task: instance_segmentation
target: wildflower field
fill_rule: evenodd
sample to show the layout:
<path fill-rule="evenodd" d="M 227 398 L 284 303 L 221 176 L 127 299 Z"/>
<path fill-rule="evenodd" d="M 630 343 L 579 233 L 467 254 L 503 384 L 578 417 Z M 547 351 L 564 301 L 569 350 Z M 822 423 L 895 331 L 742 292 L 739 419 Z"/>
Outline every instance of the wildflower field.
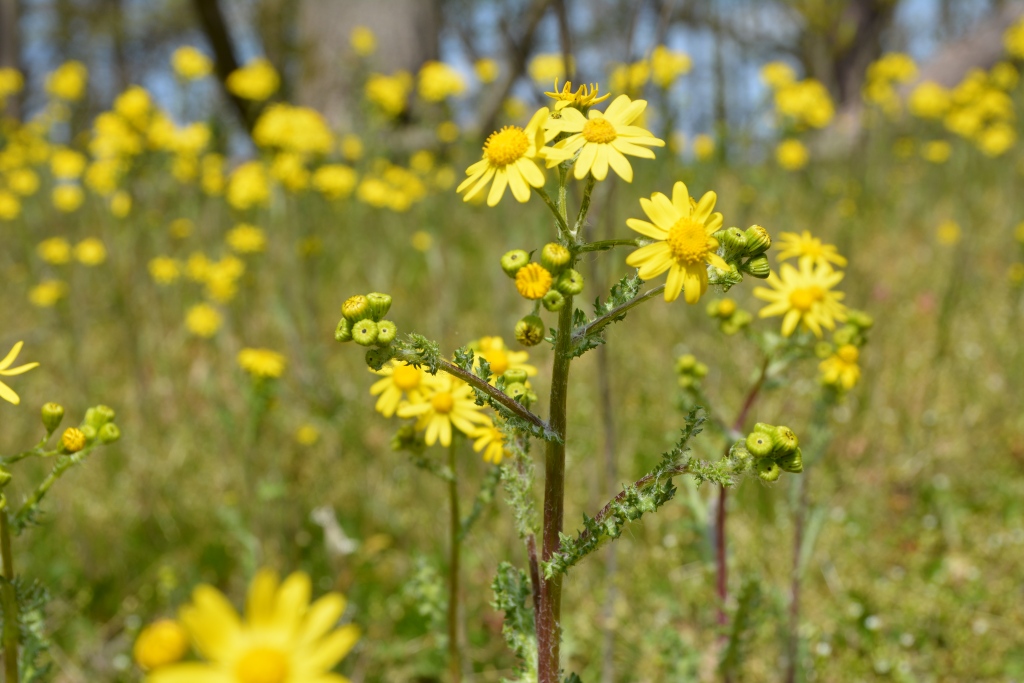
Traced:
<path fill-rule="evenodd" d="M 342 118 L 290 98 L 289 71 L 261 56 L 231 68 L 200 34 L 157 56 L 164 79 L 121 86 L 105 102 L 97 93 L 111 77 L 75 58 L 34 74 L 0 67 L 0 603 L 5 682 L 304 683 L 439 681 L 1024 681 L 1024 257 L 1024 167 L 1018 106 L 1024 106 L 1024 19 L 999 32 L 998 60 L 964 67 L 946 83 L 888 33 L 850 97 L 791 58 L 759 58 L 746 85 L 755 92 L 745 126 L 684 118 L 702 91 L 687 88 L 699 68 L 681 43 L 639 31 L 627 57 L 611 60 L 556 30 L 516 66 L 499 53 L 420 62 L 415 69 L 383 69 L 388 33 L 359 24 L 336 36 L 349 80 Z"/>

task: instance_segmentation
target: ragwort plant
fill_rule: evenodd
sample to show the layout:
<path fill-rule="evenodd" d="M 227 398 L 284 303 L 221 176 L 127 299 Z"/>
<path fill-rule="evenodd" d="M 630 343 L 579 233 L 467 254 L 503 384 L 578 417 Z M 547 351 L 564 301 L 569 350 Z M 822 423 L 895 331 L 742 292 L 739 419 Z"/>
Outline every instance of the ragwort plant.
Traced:
<path fill-rule="evenodd" d="M 599 96 L 597 86 L 558 89 L 556 82 L 553 107 L 538 110 L 525 127 L 508 126 L 490 136 L 459 189 L 467 201 L 486 196 L 488 206 L 499 204 L 507 188 L 521 204 L 537 194 L 551 212 L 555 239 L 532 251 L 512 250 L 499 263 L 529 307 L 514 329 L 515 340 L 527 348 L 547 341 L 554 349 L 546 419 L 532 410 L 537 400 L 524 368 L 514 368 L 506 351 L 499 364 L 479 343 L 458 349 L 450 361 L 436 343 L 416 333 L 399 336 L 395 325 L 384 318 L 393 301 L 379 292 L 346 299 L 334 338 L 368 347 L 365 360 L 373 371 L 391 376 L 374 387 L 380 412 L 416 420 L 399 431 L 395 444 L 413 451 L 422 464 L 450 483 L 451 497 L 448 628 L 451 678 L 458 681 L 461 673 L 457 626 L 459 517 L 455 471 L 455 432 L 474 438 L 482 427 L 490 430 L 485 441 L 501 453 L 500 475 L 529 559 L 526 571 L 502 562 L 493 583 L 494 606 L 505 613 L 504 636 L 521 662 L 519 680 L 562 681 L 560 649 L 563 576 L 606 541 L 618 538 L 624 527 L 674 498 L 673 477 L 684 474 L 725 488 L 746 474 L 775 482 L 783 471 L 800 472 L 800 452 L 796 434 L 789 428 L 760 423 L 749 436 L 738 435 L 718 462 L 703 462 L 691 456 L 690 441 L 699 434 L 705 419 L 699 406 L 689 412 L 679 440 L 654 470 L 637 479 L 592 516 L 585 515 L 579 532 L 564 534 L 569 373 L 573 360 L 606 343 L 605 332 L 635 307 L 660 296 L 669 304 L 680 297 L 695 305 L 712 285 L 724 291 L 742 282 L 746 275 L 766 279 L 771 273 L 766 254 L 772 239 L 764 227 L 725 228 L 723 214 L 714 212 L 715 192 L 694 199 L 683 182 L 675 182 L 671 196 L 657 192 L 639 202 L 647 219 L 631 218 L 626 225 L 640 236 L 589 242 L 583 236 L 596 183 L 608 180 L 610 170 L 629 183 L 634 174 L 628 157 L 651 158 L 664 142 L 636 124 L 647 103 L 621 94 L 602 111 L 593 107 L 610 96 Z M 592 316 L 574 306 L 586 283 L 575 267 L 582 254 L 611 251 L 620 247 L 634 247 L 625 262 L 637 270 L 622 277 L 605 299 L 597 298 Z M 784 320 L 791 332 L 800 322 L 816 330 L 832 324 L 834 298 L 825 293 L 798 298 Z M 543 502 L 538 521 L 534 505 L 534 468 L 530 447 L 535 442 L 543 443 Z M 424 448 L 437 442 L 449 447 L 448 468 L 425 455 Z M 568 206 L 571 182 L 583 182 L 579 207 Z M 553 196 L 546 191 L 545 169 L 555 169 L 558 183 Z M 667 282 L 644 290 L 644 282 L 667 272 Z M 555 327 L 548 328 L 542 313 L 555 313 Z M 791 294 L 784 279 L 778 302 Z"/>

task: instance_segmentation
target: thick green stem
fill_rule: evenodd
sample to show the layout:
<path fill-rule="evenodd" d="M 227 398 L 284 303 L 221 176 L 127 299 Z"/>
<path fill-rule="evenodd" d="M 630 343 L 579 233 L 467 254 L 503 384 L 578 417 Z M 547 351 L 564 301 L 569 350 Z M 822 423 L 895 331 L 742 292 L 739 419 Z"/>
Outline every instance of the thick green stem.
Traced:
<path fill-rule="evenodd" d="M 0 551 L 2 558 L 3 582 L 2 586 L 3 626 L 2 640 L 3 646 L 5 679 L 6 683 L 18 683 L 19 679 L 18 666 L 18 650 L 19 630 L 18 617 L 19 613 L 15 588 L 13 583 L 15 576 L 12 552 L 9 516 L 7 509 L 1 509 L 0 514 Z"/>
<path fill-rule="evenodd" d="M 458 636 L 459 592 L 459 583 L 461 539 L 460 529 L 461 525 L 456 471 L 456 442 L 453 438 L 449 448 L 449 467 L 453 475 L 449 482 L 450 521 L 449 558 L 448 634 L 449 666 L 452 683 L 459 683 L 461 679 L 461 655 Z"/>
<path fill-rule="evenodd" d="M 573 302 L 571 295 L 559 313 L 557 334 L 551 384 L 549 425 L 558 438 L 546 443 L 544 499 L 541 560 L 549 561 L 559 547 L 559 535 L 563 527 L 565 471 L 565 444 L 567 420 L 567 400 L 570 359 Z M 540 612 L 537 616 L 538 662 L 539 683 L 560 683 L 560 617 L 562 576 L 557 575 L 541 583 Z"/>

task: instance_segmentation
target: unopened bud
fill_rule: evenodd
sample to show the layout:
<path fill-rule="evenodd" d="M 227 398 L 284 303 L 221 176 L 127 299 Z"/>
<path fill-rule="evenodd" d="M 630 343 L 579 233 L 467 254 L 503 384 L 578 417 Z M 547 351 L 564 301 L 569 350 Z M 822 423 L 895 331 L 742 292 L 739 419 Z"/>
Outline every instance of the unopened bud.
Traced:
<path fill-rule="evenodd" d="M 545 331 L 543 320 L 537 316 L 533 315 L 529 315 L 517 322 L 514 333 L 517 340 L 525 346 L 534 346 L 538 344 L 543 340 Z"/>
<path fill-rule="evenodd" d="M 72 427 L 66 429 L 63 433 L 61 440 L 61 451 L 65 453 L 75 453 L 81 451 L 86 445 L 87 438 L 83 431 L 77 428 Z"/>
<path fill-rule="evenodd" d="M 375 370 L 380 370 L 393 356 L 393 352 L 388 348 L 371 348 L 366 352 L 365 361 L 369 367 Z"/>
<path fill-rule="evenodd" d="M 397 337 L 397 327 L 394 322 L 387 320 L 382 320 L 377 323 L 377 334 L 376 343 L 383 345 L 388 345 Z"/>
<path fill-rule="evenodd" d="M 509 277 L 514 278 L 519 269 L 528 263 L 530 259 L 529 255 L 525 250 L 519 249 L 508 251 L 501 259 L 501 266 L 503 270 Z"/>
<path fill-rule="evenodd" d="M 793 453 L 777 457 L 776 461 L 782 470 L 792 473 L 799 473 L 803 471 L 802 454 L 802 450 L 798 447 Z"/>
<path fill-rule="evenodd" d="M 362 295 L 356 295 L 347 299 L 342 305 L 342 314 L 350 323 L 354 323 L 366 317 L 369 313 L 369 302 L 366 296 Z"/>
<path fill-rule="evenodd" d="M 762 254 L 748 260 L 742 264 L 742 270 L 756 278 L 765 279 L 769 277 L 771 271 L 769 262 L 766 256 Z"/>
<path fill-rule="evenodd" d="M 97 430 L 109 422 L 113 421 L 116 416 L 115 410 L 105 405 L 98 405 L 88 409 L 85 415 L 84 422 L 89 425 L 93 426 Z"/>
<path fill-rule="evenodd" d="M 860 310 L 850 309 L 847 313 L 847 322 L 852 325 L 864 330 L 870 329 L 874 323 L 872 316 Z"/>
<path fill-rule="evenodd" d="M 369 313 L 373 321 L 378 322 L 387 314 L 392 304 L 392 297 L 387 294 L 374 292 L 366 295 Z"/>
<path fill-rule="evenodd" d="M 524 383 L 516 382 L 517 383 L 507 384 L 505 388 L 505 393 L 514 399 L 527 395 L 528 390 Z"/>
<path fill-rule="evenodd" d="M 568 269 L 561 273 L 556 282 L 555 287 L 561 292 L 567 296 L 572 296 L 580 294 L 583 290 L 584 286 L 584 279 L 582 275 L 574 269 Z"/>
<path fill-rule="evenodd" d="M 365 346 L 371 346 L 376 343 L 378 335 L 378 328 L 377 323 L 369 319 L 361 319 L 352 326 L 352 338 L 357 344 Z"/>
<path fill-rule="evenodd" d="M 334 337 L 337 342 L 347 342 L 352 340 L 351 325 L 348 319 L 343 317 L 339 321 L 336 327 Z"/>
<path fill-rule="evenodd" d="M 799 445 L 798 439 L 794 431 L 786 426 L 776 426 L 773 442 L 775 445 L 775 453 L 778 455 L 788 455 L 794 453 Z"/>
<path fill-rule="evenodd" d="M 564 246 L 557 243 L 548 243 L 542 249 L 540 257 L 541 264 L 554 275 L 560 273 L 569 263 L 571 259 L 571 252 Z"/>
<path fill-rule="evenodd" d="M 747 245 L 747 240 L 745 232 L 736 227 L 720 230 L 713 235 L 725 248 L 727 252 L 739 254 L 744 253 Z"/>
<path fill-rule="evenodd" d="M 833 334 L 833 341 L 838 346 L 843 346 L 848 344 L 852 344 L 858 335 L 858 329 L 849 325 L 845 325 Z"/>
<path fill-rule="evenodd" d="M 62 405 L 52 402 L 48 402 L 42 406 L 41 411 L 42 422 L 48 434 L 52 434 L 59 426 L 63 419 L 65 411 Z"/>
<path fill-rule="evenodd" d="M 96 439 L 98 435 L 98 430 L 91 425 L 87 424 L 81 424 L 79 428 L 85 437 L 87 445 L 93 443 Z"/>
<path fill-rule="evenodd" d="M 815 344 L 814 352 L 816 357 L 820 359 L 825 359 L 832 355 L 833 351 L 833 345 L 826 341 L 820 341 Z"/>
<path fill-rule="evenodd" d="M 675 365 L 675 369 L 677 373 L 688 373 L 697 365 L 697 358 L 692 354 L 684 354 L 678 358 Z"/>
<path fill-rule="evenodd" d="M 758 476 L 766 482 L 773 482 L 778 480 L 781 475 L 782 470 L 778 464 L 773 460 L 762 460 L 758 465 Z"/>
<path fill-rule="evenodd" d="M 101 443 L 108 444 L 115 442 L 120 439 L 121 433 L 117 425 L 111 422 L 106 424 L 101 427 L 98 433 L 98 438 Z"/>
<path fill-rule="evenodd" d="M 517 383 L 521 383 L 525 384 L 527 377 L 526 371 L 520 368 L 513 368 L 506 371 L 503 375 L 507 385 Z"/>
<path fill-rule="evenodd" d="M 561 292 L 556 289 L 551 289 L 542 298 L 542 304 L 546 310 L 553 312 L 561 310 L 564 306 L 566 302 L 565 296 Z"/>
<path fill-rule="evenodd" d="M 772 242 L 771 237 L 767 230 L 761 226 L 757 225 L 753 225 L 745 231 L 746 245 L 745 254 L 749 256 L 756 256 L 762 254 L 770 248 Z"/>
<path fill-rule="evenodd" d="M 765 458 L 771 455 L 774 449 L 774 443 L 772 438 L 768 433 L 757 431 L 749 433 L 746 439 L 746 448 L 755 458 Z"/>

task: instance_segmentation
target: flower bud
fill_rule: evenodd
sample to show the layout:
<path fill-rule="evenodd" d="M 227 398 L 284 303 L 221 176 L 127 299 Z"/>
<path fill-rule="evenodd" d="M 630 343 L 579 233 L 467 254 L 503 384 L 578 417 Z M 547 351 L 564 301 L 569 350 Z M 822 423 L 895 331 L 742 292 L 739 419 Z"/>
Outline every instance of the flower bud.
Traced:
<path fill-rule="evenodd" d="M 734 300 L 726 298 L 719 302 L 717 313 L 718 317 L 725 318 L 730 318 L 737 310 L 737 306 Z"/>
<path fill-rule="evenodd" d="M 373 321 L 378 322 L 386 315 L 390 308 L 392 303 L 392 297 L 387 294 L 374 292 L 366 295 L 368 305 L 369 313 Z"/>
<path fill-rule="evenodd" d="M 561 292 L 556 289 L 551 289 L 542 298 L 542 303 L 545 309 L 552 312 L 556 312 L 563 308 L 566 302 L 565 296 Z"/>
<path fill-rule="evenodd" d="M 832 355 L 833 351 L 833 345 L 826 341 L 820 341 L 815 344 L 814 352 L 816 357 L 823 360 Z"/>
<path fill-rule="evenodd" d="M 772 425 L 765 423 L 755 423 L 753 430 L 755 432 L 761 432 L 767 434 L 770 438 L 774 438 L 776 427 Z"/>
<path fill-rule="evenodd" d="M 567 296 L 572 296 L 582 293 L 584 286 L 584 279 L 582 275 L 574 269 L 568 269 L 560 274 L 554 287 Z"/>
<path fill-rule="evenodd" d="M 83 424 L 78 427 L 86 439 L 86 444 L 92 444 L 96 439 L 98 435 L 98 430 L 90 424 Z"/>
<path fill-rule="evenodd" d="M 121 433 L 117 425 L 111 422 L 106 424 L 101 427 L 98 433 L 98 438 L 101 443 L 106 444 L 113 443 L 120 439 Z"/>
<path fill-rule="evenodd" d="M 86 445 L 86 436 L 83 431 L 77 428 L 72 427 L 66 429 L 63 433 L 61 440 L 61 451 L 65 453 L 75 453 L 81 451 Z"/>
<path fill-rule="evenodd" d="M 771 455 L 774 449 L 774 443 L 772 437 L 768 434 L 758 431 L 753 431 L 746 438 L 746 448 L 755 458 L 765 458 Z"/>
<path fill-rule="evenodd" d="M 548 243 L 542 249 L 540 257 L 541 264 L 550 272 L 555 275 L 561 272 L 569 263 L 571 259 L 571 252 L 564 246 L 557 243 Z"/>
<path fill-rule="evenodd" d="M 540 299 L 550 290 L 553 283 L 552 274 L 539 264 L 529 263 L 518 270 L 515 277 L 517 291 L 525 298 L 532 300 Z"/>
<path fill-rule="evenodd" d="M 347 299 L 342 305 L 342 315 L 351 323 L 355 323 L 365 318 L 369 313 L 369 302 L 366 296 L 362 295 L 355 295 Z"/>
<path fill-rule="evenodd" d="M 745 232 L 736 227 L 732 227 L 727 229 L 722 229 L 711 235 L 715 238 L 723 245 L 728 252 L 742 254 L 745 250 L 747 246 L 747 240 Z"/>
<path fill-rule="evenodd" d="M 380 370 L 386 362 L 388 362 L 393 356 L 392 350 L 386 348 L 371 348 L 366 352 L 365 361 L 368 366 L 375 370 Z"/>
<path fill-rule="evenodd" d="M 842 346 L 853 343 L 858 334 L 858 329 L 852 326 L 845 325 L 833 334 L 833 341 L 838 346 Z"/>
<path fill-rule="evenodd" d="M 771 237 L 767 230 L 761 226 L 757 225 L 753 225 L 745 231 L 746 245 L 745 254 L 749 256 L 756 256 L 762 254 L 770 248 L 772 242 Z"/>
<path fill-rule="evenodd" d="M 776 462 L 783 471 L 794 473 L 799 473 L 803 471 L 802 452 L 801 448 L 796 448 L 793 453 L 781 456 L 776 458 Z"/>
<path fill-rule="evenodd" d="M 526 371 L 520 368 L 513 368 L 506 371 L 503 375 L 506 382 L 506 386 L 515 383 L 521 383 L 525 384 L 527 377 Z"/>
<path fill-rule="evenodd" d="M 766 459 L 758 463 L 758 475 L 764 482 L 773 482 L 778 480 L 781 475 L 782 471 L 779 465 L 773 460 Z"/>
<path fill-rule="evenodd" d="M 795 452 L 799 444 L 798 439 L 794 431 L 786 426 L 776 426 L 773 440 L 775 455 L 788 455 Z"/>
<path fill-rule="evenodd" d="M 365 346 L 371 346 L 376 343 L 378 335 L 378 328 L 377 323 L 369 319 L 363 319 L 355 323 L 352 328 L 352 338 L 357 344 Z"/>
<path fill-rule="evenodd" d="M 377 323 L 378 334 L 377 332 L 376 344 L 384 345 L 388 345 L 397 337 L 397 327 L 394 322 L 387 320 L 382 320 Z"/>
<path fill-rule="evenodd" d="M 507 384 L 505 388 L 505 393 L 514 399 L 527 395 L 528 390 L 524 383 L 516 382 L 511 384 Z"/>
<path fill-rule="evenodd" d="M 678 373 L 689 373 L 697 364 L 697 358 L 692 354 L 684 354 L 677 359 L 675 366 L 675 371 Z"/>
<path fill-rule="evenodd" d="M 847 322 L 852 325 L 862 330 L 866 330 L 872 327 L 874 322 L 872 316 L 871 316 L 865 312 L 853 309 L 849 309 L 847 313 Z"/>
<path fill-rule="evenodd" d="M 743 263 L 741 269 L 754 277 L 761 279 L 766 279 L 771 273 L 770 265 L 766 256 L 763 254 L 750 259 Z"/>
<path fill-rule="evenodd" d="M 347 342 L 352 340 L 351 324 L 347 319 L 343 317 L 339 321 L 336 327 L 334 337 L 337 342 Z"/>
<path fill-rule="evenodd" d="M 52 402 L 48 402 L 42 406 L 41 411 L 42 422 L 48 434 L 52 434 L 59 426 L 64 416 L 64 408 L 59 404 Z"/>
<path fill-rule="evenodd" d="M 503 270 L 509 277 L 514 278 L 519 269 L 529 262 L 530 258 L 529 254 L 525 250 L 519 249 L 508 251 L 501 259 L 501 266 Z"/>
<path fill-rule="evenodd" d="M 707 365 L 702 362 L 697 362 L 692 371 L 693 375 L 698 378 L 703 378 L 707 376 L 709 369 Z"/>
<path fill-rule="evenodd" d="M 533 315 L 528 315 L 517 322 L 514 332 L 516 340 L 525 346 L 534 346 L 538 344 L 543 340 L 545 331 L 543 320 L 537 316 Z"/>
<path fill-rule="evenodd" d="M 98 430 L 105 424 L 114 420 L 116 414 L 114 410 L 107 406 L 103 405 L 98 405 L 88 409 L 85 415 L 84 422 Z"/>

